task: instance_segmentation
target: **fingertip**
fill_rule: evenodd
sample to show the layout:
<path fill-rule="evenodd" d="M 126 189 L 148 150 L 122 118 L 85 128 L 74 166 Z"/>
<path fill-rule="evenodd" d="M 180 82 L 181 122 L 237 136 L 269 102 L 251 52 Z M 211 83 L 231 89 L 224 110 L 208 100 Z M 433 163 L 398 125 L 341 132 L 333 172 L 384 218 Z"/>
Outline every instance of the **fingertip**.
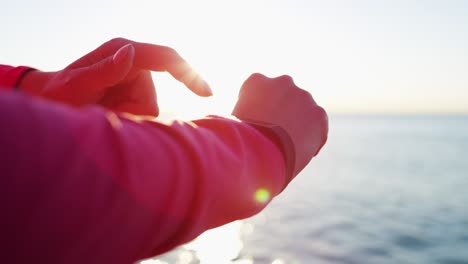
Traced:
<path fill-rule="evenodd" d="M 198 77 L 196 78 L 190 82 L 185 82 L 186 87 L 190 89 L 191 91 L 199 96 L 205 97 L 209 97 L 213 95 L 212 89 L 211 88 L 209 84 L 200 77 Z"/>
<path fill-rule="evenodd" d="M 207 82 L 203 81 L 202 81 L 200 85 L 197 86 L 195 90 L 192 90 L 198 95 L 204 97 L 208 97 L 213 96 L 213 93 L 211 88 Z"/>
<path fill-rule="evenodd" d="M 203 81 L 203 96 L 208 97 L 213 96 L 213 92 L 209 84 L 205 81 Z"/>

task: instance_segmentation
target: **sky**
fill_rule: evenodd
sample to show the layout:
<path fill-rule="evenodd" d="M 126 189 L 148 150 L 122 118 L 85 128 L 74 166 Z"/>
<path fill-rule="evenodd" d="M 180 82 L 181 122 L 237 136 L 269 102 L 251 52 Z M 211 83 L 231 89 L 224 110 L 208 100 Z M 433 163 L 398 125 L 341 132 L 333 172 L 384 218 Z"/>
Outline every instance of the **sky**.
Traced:
<path fill-rule="evenodd" d="M 45 0 L 41 1 L 19 0 L 2 3 L 0 11 L 0 63 L 14 65 L 29 65 L 45 71 L 59 70 L 111 38 L 123 37 L 138 41 L 167 45 L 176 49 L 211 85 L 215 95 L 211 98 L 198 98 L 164 72 L 153 75 L 157 87 L 158 103 L 163 111 L 176 113 L 182 116 L 229 113 L 235 103 L 240 86 L 251 73 L 259 72 L 271 77 L 286 74 L 291 75 L 298 86 L 309 91 L 320 105 L 332 113 L 429 113 L 468 113 L 468 1 L 442 0 L 386 0 L 286 0 L 282 1 L 250 0 L 224 1 L 205 0 L 189 1 L 132 0 L 70 1 Z"/>

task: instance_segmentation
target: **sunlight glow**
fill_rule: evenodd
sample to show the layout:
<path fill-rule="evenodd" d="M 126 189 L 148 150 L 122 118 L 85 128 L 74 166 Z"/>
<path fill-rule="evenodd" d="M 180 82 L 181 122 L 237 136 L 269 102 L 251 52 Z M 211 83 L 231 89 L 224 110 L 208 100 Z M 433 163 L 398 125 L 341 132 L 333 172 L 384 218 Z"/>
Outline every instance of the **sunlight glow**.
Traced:
<path fill-rule="evenodd" d="M 188 252 L 183 252 L 179 255 L 177 264 L 187 264 L 191 263 L 194 258 L 192 253 Z"/>
<path fill-rule="evenodd" d="M 107 120 L 108 120 L 112 127 L 113 128 L 116 130 L 119 130 L 122 126 L 122 124 L 120 120 L 116 114 L 112 112 L 107 112 L 106 115 Z"/>
<path fill-rule="evenodd" d="M 219 110 L 229 110 L 243 81 L 253 72 L 260 72 L 270 76 L 290 74 L 300 87 L 311 92 L 316 100 L 329 111 L 348 112 L 434 112 L 467 113 L 468 54 L 466 33 L 468 29 L 465 1 L 432 1 L 430 6 L 423 1 L 366 1 L 352 8 L 347 4 L 337 5 L 335 1 L 216 1 L 212 0 L 184 1 L 137 0 L 131 4 L 127 1 L 85 1 L 76 2 L 46 0 L 42 1 L 6 1 L 2 10 L 8 10 L 0 19 L 2 25 L 14 20 L 26 21 L 0 29 L 5 41 L 0 43 L 2 63 L 13 65 L 27 65 L 46 71 L 60 69 L 111 38 L 120 36 L 140 41 L 170 46 L 182 55 L 210 84 L 216 97 L 217 104 L 206 110 L 217 115 Z M 179 88 L 175 81 L 167 85 L 157 77 L 155 81 L 162 110 L 186 112 L 199 111 L 201 103 L 192 104 L 194 100 L 188 91 Z M 84 22 L 78 10 L 86 10 L 88 19 Z M 33 39 L 43 40 L 30 45 Z"/>

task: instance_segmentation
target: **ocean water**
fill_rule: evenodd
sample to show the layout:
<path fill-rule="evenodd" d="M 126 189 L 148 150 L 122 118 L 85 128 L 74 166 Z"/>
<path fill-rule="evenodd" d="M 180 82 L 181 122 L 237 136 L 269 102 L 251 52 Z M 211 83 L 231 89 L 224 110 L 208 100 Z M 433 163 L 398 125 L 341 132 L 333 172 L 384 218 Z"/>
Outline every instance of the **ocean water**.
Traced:
<path fill-rule="evenodd" d="M 327 145 L 305 170 L 259 215 L 208 232 L 189 244 L 151 260 L 143 261 L 144 264 L 163 264 L 167 263 L 186 264 L 198 263 L 205 264 L 254 264 L 270 263 L 274 264 L 335 263 L 383 263 L 468 264 L 468 116 L 331 116 L 329 139 Z"/>

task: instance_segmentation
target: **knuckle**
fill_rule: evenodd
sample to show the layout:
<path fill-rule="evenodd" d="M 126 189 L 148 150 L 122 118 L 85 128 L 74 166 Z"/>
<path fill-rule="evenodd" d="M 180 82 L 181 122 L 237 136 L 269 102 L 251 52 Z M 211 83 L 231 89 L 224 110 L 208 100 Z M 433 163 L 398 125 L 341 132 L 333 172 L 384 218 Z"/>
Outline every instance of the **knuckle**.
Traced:
<path fill-rule="evenodd" d="M 316 106 L 315 109 L 317 116 L 323 121 L 328 122 L 328 115 L 324 108 L 320 106 Z"/>
<path fill-rule="evenodd" d="M 158 52 L 161 58 L 161 60 L 165 62 L 166 63 L 183 63 L 184 61 L 183 59 L 178 52 L 174 48 L 167 46 L 161 45 L 157 45 L 158 49 Z M 186 66 L 181 64 L 179 66 Z"/>
<path fill-rule="evenodd" d="M 72 90 L 75 85 L 76 87 L 76 83 L 80 82 L 80 76 L 73 75 L 69 74 L 70 75 L 65 75 L 62 80 L 62 88 L 65 90 Z"/>
<path fill-rule="evenodd" d="M 62 70 L 57 73 L 54 79 L 54 82 L 60 86 L 64 88 L 72 86 L 76 78 L 72 71 L 64 70 Z"/>
<path fill-rule="evenodd" d="M 245 88 L 251 89 L 249 88 L 254 87 L 258 88 L 258 86 L 264 86 L 261 84 L 264 84 L 265 80 L 268 79 L 267 77 L 262 74 L 258 73 L 253 73 L 245 80 L 242 86 L 242 89 L 247 89 Z"/>
<path fill-rule="evenodd" d="M 298 98 L 300 98 L 306 102 L 310 103 L 312 105 L 316 105 L 316 103 L 312 95 L 307 91 L 298 87 L 295 87 L 295 93 Z"/>
<path fill-rule="evenodd" d="M 298 95 L 308 100 L 313 100 L 312 95 L 307 91 L 303 89 L 299 88 L 297 88 L 297 91 Z"/>
<path fill-rule="evenodd" d="M 121 37 L 117 37 L 108 41 L 101 46 L 108 48 L 109 49 L 117 49 L 127 44 L 131 43 L 133 42 L 129 40 Z"/>
<path fill-rule="evenodd" d="M 161 46 L 162 50 L 164 50 L 165 53 L 171 57 L 175 57 L 174 58 L 179 56 L 179 54 L 174 48 L 167 46 Z"/>
<path fill-rule="evenodd" d="M 129 40 L 121 37 L 118 37 L 114 38 L 108 41 L 108 43 L 113 44 L 118 44 L 125 43 L 129 42 Z"/>
<path fill-rule="evenodd" d="M 276 80 L 283 83 L 290 84 L 292 83 L 293 85 L 294 82 L 292 77 L 288 75 L 282 75 L 280 76 L 275 78 L 275 80 Z"/>
<path fill-rule="evenodd" d="M 266 79 L 268 78 L 264 75 L 260 73 L 254 73 L 250 75 L 247 80 L 250 81 L 257 80 Z"/>

